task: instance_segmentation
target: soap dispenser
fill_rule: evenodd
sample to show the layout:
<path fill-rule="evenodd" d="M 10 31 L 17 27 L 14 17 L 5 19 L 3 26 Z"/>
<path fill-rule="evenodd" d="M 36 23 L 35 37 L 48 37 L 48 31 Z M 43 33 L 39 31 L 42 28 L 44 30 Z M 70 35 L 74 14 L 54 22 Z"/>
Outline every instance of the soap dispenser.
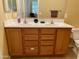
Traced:
<path fill-rule="evenodd" d="M 21 18 L 19 16 L 17 19 L 18 24 L 19 23 L 21 22 Z"/>

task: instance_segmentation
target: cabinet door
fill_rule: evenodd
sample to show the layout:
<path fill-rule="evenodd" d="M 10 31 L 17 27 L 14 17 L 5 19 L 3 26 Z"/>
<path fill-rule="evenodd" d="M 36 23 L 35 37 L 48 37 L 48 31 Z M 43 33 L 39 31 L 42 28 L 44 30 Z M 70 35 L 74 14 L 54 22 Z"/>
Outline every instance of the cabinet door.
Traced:
<path fill-rule="evenodd" d="M 8 45 L 9 52 L 10 56 L 21 56 L 23 54 L 22 47 L 22 42 L 21 33 L 20 29 L 5 29 L 6 33 L 6 37 Z"/>
<path fill-rule="evenodd" d="M 40 55 L 53 55 L 54 51 L 53 46 L 40 46 Z"/>
<path fill-rule="evenodd" d="M 57 32 L 57 37 L 55 50 L 55 54 L 65 54 L 67 51 L 69 43 L 70 37 L 71 29 L 58 29 Z"/>

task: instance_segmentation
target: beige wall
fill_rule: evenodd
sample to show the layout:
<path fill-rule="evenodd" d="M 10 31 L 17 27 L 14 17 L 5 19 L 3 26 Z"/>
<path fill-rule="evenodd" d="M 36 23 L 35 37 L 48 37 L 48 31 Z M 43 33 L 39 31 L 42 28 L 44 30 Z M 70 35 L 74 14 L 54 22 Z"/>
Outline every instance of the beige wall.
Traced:
<path fill-rule="evenodd" d="M 69 17 L 65 18 L 65 21 L 70 24 L 75 25 L 73 26 L 79 27 L 79 0 L 68 0 L 67 8 L 66 12 L 68 16 Z"/>
<path fill-rule="evenodd" d="M 51 18 L 51 12 L 49 11 L 54 10 L 58 10 L 59 12 L 58 18 L 63 18 L 64 17 L 64 13 L 67 2 L 67 0 L 39 0 L 39 18 Z"/>
<path fill-rule="evenodd" d="M 2 1 L 4 0 L 0 0 L 0 55 L 0 59 L 3 59 L 1 57 L 8 58 L 7 55 L 8 57 L 8 54 L 6 42 L 4 35 L 4 31 L 3 22 L 5 19 L 5 14 L 3 10 L 3 5 Z"/>

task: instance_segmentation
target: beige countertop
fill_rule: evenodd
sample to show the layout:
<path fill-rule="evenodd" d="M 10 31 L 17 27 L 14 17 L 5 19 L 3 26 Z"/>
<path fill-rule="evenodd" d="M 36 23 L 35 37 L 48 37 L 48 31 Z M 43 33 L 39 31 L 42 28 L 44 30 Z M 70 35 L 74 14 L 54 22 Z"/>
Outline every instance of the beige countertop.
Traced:
<path fill-rule="evenodd" d="M 39 23 L 35 23 L 32 21 L 30 21 L 25 24 L 24 24 L 22 20 L 21 23 L 19 23 L 15 20 L 7 20 L 5 21 L 4 22 L 4 27 L 7 28 L 7 27 L 10 28 L 73 28 L 73 26 L 63 22 L 57 21 L 59 22 L 56 21 L 55 23 L 54 21 L 52 25 L 51 22 L 47 21 L 46 20 L 45 24 L 42 24 L 38 22 Z"/>

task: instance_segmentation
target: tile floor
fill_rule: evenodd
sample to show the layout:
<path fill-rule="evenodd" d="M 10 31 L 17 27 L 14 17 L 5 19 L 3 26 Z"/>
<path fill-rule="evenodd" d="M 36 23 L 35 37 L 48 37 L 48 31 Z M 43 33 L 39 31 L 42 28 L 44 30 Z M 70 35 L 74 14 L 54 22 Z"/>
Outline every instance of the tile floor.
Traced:
<path fill-rule="evenodd" d="M 76 59 L 76 56 L 73 51 L 69 50 L 67 54 L 63 56 L 50 57 L 11 57 L 11 59 Z"/>

